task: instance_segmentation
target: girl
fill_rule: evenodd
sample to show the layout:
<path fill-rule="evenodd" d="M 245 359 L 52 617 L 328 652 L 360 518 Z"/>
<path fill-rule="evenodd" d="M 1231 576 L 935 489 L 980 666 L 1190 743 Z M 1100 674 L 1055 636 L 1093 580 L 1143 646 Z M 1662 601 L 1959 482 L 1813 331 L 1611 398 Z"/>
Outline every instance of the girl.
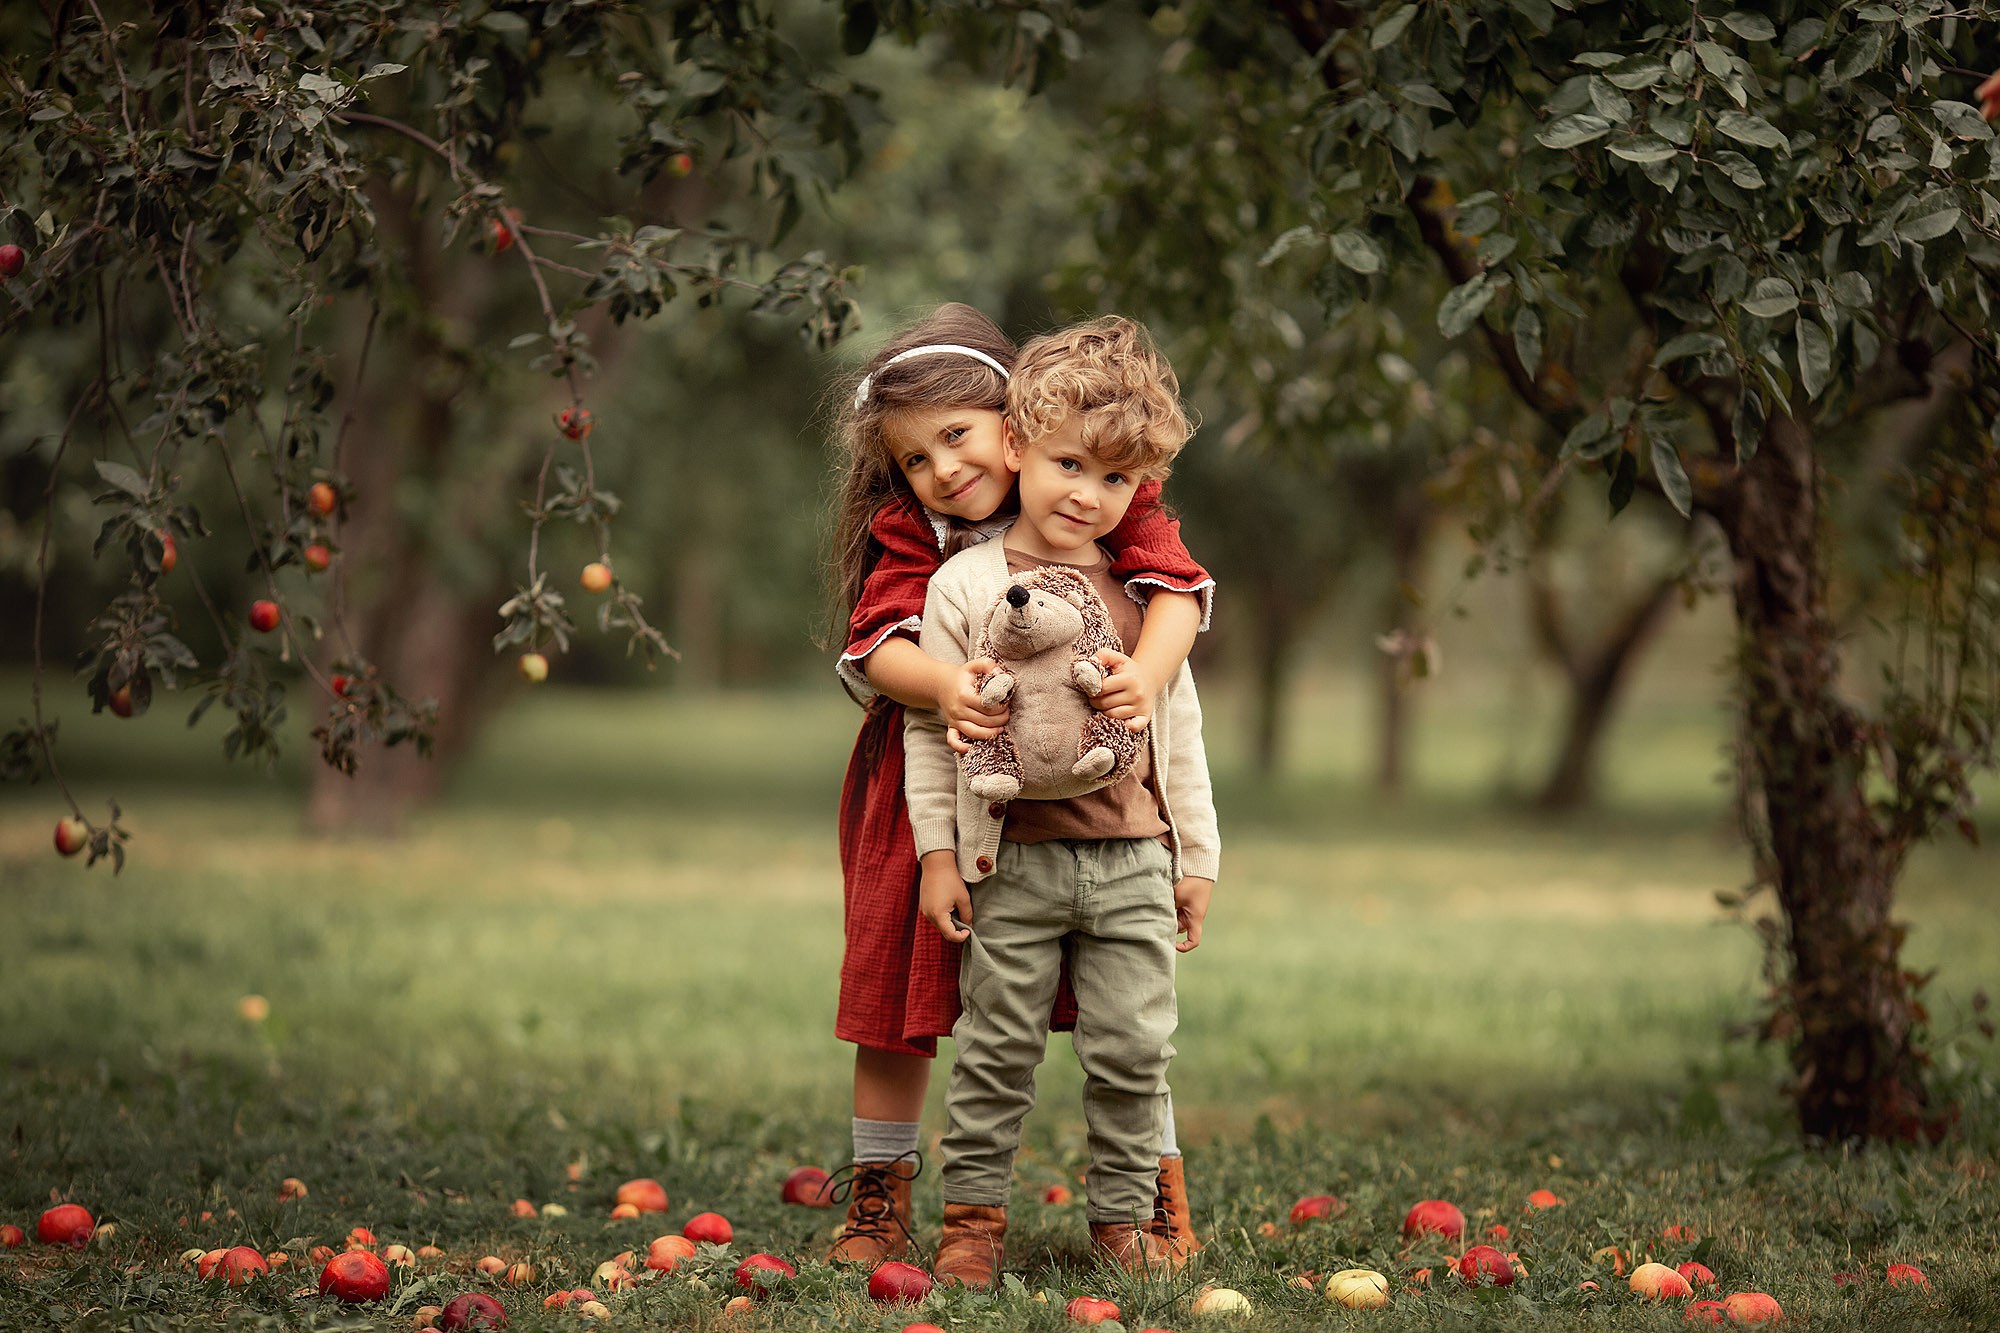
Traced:
<path fill-rule="evenodd" d="M 841 1187 L 850 1206 L 830 1259 L 873 1264 L 908 1252 L 919 1126 L 938 1035 L 949 1035 L 958 1015 L 959 946 L 918 925 L 918 864 L 905 801 L 902 706 L 935 709 L 950 728 L 971 741 L 993 737 L 1008 715 L 982 711 L 973 682 L 984 662 L 955 667 L 931 660 L 915 643 L 929 578 L 947 556 L 1007 528 L 1014 512 L 1013 475 L 1006 466 L 1006 383 L 1016 348 L 998 328 L 970 306 L 947 304 L 891 341 L 872 359 L 839 409 L 838 433 L 843 453 L 829 573 L 833 605 L 849 632 L 836 670 L 867 713 L 847 771 L 839 812 L 846 940 L 835 1034 L 856 1044 L 853 1102 L 854 1165 Z M 1111 674 L 1096 706 L 1139 727 L 1206 622 L 1212 580 L 1187 552 L 1153 482 L 1139 491 L 1126 518 L 1105 541 L 1116 557 L 1112 573 L 1147 606 L 1143 631 L 1130 656 L 1106 655 Z M 1155 1231 L 1185 1254 L 1199 1247 L 1189 1218 L 1183 1171 L 1170 1106 L 1156 1201 Z M 1050 1019 L 1054 1029 L 1074 1027 L 1074 1001 L 1065 988 Z"/>

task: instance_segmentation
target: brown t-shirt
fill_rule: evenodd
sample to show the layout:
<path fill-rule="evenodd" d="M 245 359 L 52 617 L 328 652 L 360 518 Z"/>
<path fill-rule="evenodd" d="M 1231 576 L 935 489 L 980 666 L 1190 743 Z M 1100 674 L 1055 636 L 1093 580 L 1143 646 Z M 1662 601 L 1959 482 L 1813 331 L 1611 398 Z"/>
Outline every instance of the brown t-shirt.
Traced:
<path fill-rule="evenodd" d="M 1143 744 L 1133 769 L 1121 781 L 1081 796 L 1053 801 L 1017 799 L 1009 803 L 1001 834 L 1003 841 L 1027 844 L 1061 839 L 1080 840 L 1167 837 L 1170 831 L 1153 788 L 1150 746 Z M 1110 573 L 1113 560 L 1099 547 L 1098 560 L 1089 566 L 1034 559 L 1008 549 L 1006 554 L 1009 571 L 1016 574 L 1047 565 L 1073 569 L 1089 579 L 1110 611 L 1112 623 L 1127 653 L 1136 645 L 1143 623 L 1143 612 Z"/>

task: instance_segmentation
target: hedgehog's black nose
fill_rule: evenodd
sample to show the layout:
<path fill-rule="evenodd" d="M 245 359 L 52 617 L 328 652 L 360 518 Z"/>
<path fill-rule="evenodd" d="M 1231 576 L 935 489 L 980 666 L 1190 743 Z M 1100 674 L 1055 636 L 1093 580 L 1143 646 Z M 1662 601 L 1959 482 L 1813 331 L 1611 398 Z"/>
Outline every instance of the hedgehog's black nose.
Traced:
<path fill-rule="evenodd" d="M 1009 605 L 1017 609 L 1026 605 L 1030 597 L 1029 592 L 1023 587 L 1019 585 L 1011 585 L 1006 593 L 1006 599 Z"/>

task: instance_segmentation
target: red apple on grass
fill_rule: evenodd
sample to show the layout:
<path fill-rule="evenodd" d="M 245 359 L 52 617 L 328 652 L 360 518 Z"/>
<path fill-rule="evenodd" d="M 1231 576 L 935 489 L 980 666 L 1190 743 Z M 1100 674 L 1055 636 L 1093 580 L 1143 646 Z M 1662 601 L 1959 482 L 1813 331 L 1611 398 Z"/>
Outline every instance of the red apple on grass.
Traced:
<path fill-rule="evenodd" d="M 931 1293 L 934 1284 L 931 1276 L 922 1269 L 907 1263 L 891 1261 L 880 1264 L 869 1277 L 867 1288 L 870 1298 L 878 1303 L 920 1302 Z"/>
<path fill-rule="evenodd" d="M 1692 1323 L 1724 1324 L 1731 1320 L 1723 1301 L 1708 1299 L 1693 1302 L 1687 1309 L 1684 1315 L 1684 1321 Z"/>
<path fill-rule="evenodd" d="M 904 1326 L 898 1333 L 946 1333 L 940 1326 L 930 1323 L 912 1323 Z"/>
<path fill-rule="evenodd" d="M 781 1190 L 781 1199 L 788 1204 L 811 1207 L 830 1207 L 834 1202 L 826 1190 L 829 1179 L 828 1173 L 815 1166 L 801 1166 L 788 1173 Z"/>
<path fill-rule="evenodd" d="M 219 1276 L 230 1286 L 241 1285 L 256 1276 L 268 1274 L 270 1266 L 262 1253 L 249 1246 L 238 1246 L 220 1251 L 212 1251 L 204 1255 L 197 1267 L 198 1275 L 204 1278 Z"/>
<path fill-rule="evenodd" d="M 617 1188 L 614 1200 L 615 1204 L 630 1204 L 640 1212 L 665 1213 L 669 1204 L 667 1192 L 658 1180 L 650 1178 L 635 1178 L 625 1182 Z"/>
<path fill-rule="evenodd" d="M 671 1271 L 678 1267 L 679 1263 L 694 1256 L 696 1252 L 696 1244 L 683 1235 L 662 1235 L 651 1242 L 644 1262 L 646 1267 L 658 1271 Z"/>
<path fill-rule="evenodd" d="M 60 819 L 54 830 L 54 847 L 63 857 L 73 856 L 87 845 L 89 838 L 89 828 L 85 821 L 75 816 Z"/>
<path fill-rule="evenodd" d="M 390 1269 L 379 1256 L 365 1249 L 353 1249 L 335 1255 L 327 1261 L 318 1282 L 319 1292 L 347 1303 L 363 1303 L 379 1300 L 386 1296 L 390 1286 Z"/>
<path fill-rule="evenodd" d="M 1527 1198 L 1527 1203 L 1530 1208 L 1540 1210 L 1566 1205 L 1566 1200 L 1545 1188 L 1532 1191 Z"/>
<path fill-rule="evenodd" d="M 25 1232 L 20 1227 L 12 1224 L 0 1225 L 0 1247 L 9 1248 L 15 1248 L 21 1246 L 26 1240 Z"/>
<path fill-rule="evenodd" d="M 1676 1270 L 1689 1284 L 1691 1288 L 1713 1287 L 1717 1285 L 1714 1273 L 1707 1267 L 1699 1262 L 1689 1261 L 1676 1266 Z"/>
<path fill-rule="evenodd" d="M 286 1177 L 281 1182 L 277 1197 L 279 1202 L 289 1202 L 307 1197 L 309 1191 L 305 1182 L 295 1177 Z"/>
<path fill-rule="evenodd" d="M 280 621 L 280 610 L 275 602 L 265 599 L 260 599 L 253 602 L 248 616 L 250 627 L 260 633 L 268 633 L 275 629 Z"/>
<path fill-rule="evenodd" d="M 1073 1196 L 1071 1191 L 1065 1184 L 1055 1184 L 1050 1186 L 1043 1192 L 1042 1200 L 1045 1205 L 1060 1206 L 1070 1203 Z"/>
<path fill-rule="evenodd" d="M 1466 1224 L 1464 1214 L 1456 1205 L 1444 1200 L 1426 1200 L 1418 1203 L 1409 1210 L 1403 1223 L 1402 1232 L 1405 1238 L 1413 1238 L 1426 1234 L 1435 1234 L 1448 1240 L 1457 1240 L 1463 1237 Z"/>
<path fill-rule="evenodd" d="M 61 1245 L 80 1249 L 87 1245 L 95 1226 L 94 1220 L 88 1210 L 77 1204 L 58 1204 L 44 1211 L 37 1220 L 37 1240 L 46 1245 Z M 57 848 L 61 849 L 60 828 Z"/>
<path fill-rule="evenodd" d="M 1730 1320 L 1740 1323 L 1759 1323 L 1779 1321 L 1783 1316 L 1782 1308 L 1774 1298 L 1762 1292 L 1745 1292 L 1733 1294 L 1725 1298 L 1723 1304 Z"/>
<path fill-rule="evenodd" d="M 1232 1288 L 1210 1286 L 1199 1289 L 1190 1305 L 1190 1314 L 1200 1318 L 1223 1315 L 1239 1318 L 1249 1318 L 1253 1312 L 1253 1305 L 1244 1294 Z"/>
<path fill-rule="evenodd" d="M 1065 1307 L 1065 1315 L 1071 1322 L 1084 1325 L 1093 1325 L 1120 1319 L 1121 1315 L 1120 1307 L 1109 1299 L 1081 1296 L 1070 1300 Z"/>
<path fill-rule="evenodd" d="M 9 280 L 17 276 L 23 270 L 26 258 L 25 252 L 19 245 L 11 244 L 0 245 L 0 281 Z"/>
<path fill-rule="evenodd" d="M 373 1249 L 377 1242 L 377 1238 L 370 1228 L 358 1225 L 350 1229 L 345 1238 L 345 1247 L 350 1250 L 359 1249 Z"/>
<path fill-rule="evenodd" d="M 1311 1220 L 1336 1216 L 1345 1211 L 1345 1205 L 1334 1196 L 1327 1194 L 1302 1197 L 1293 1204 L 1289 1213 L 1289 1222 L 1295 1227 L 1300 1226 Z"/>
<path fill-rule="evenodd" d="M 754 1296 L 761 1295 L 772 1286 L 796 1276 L 796 1268 L 776 1256 L 760 1252 L 750 1255 L 734 1271 L 735 1282 Z"/>
<path fill-rule="evenodd" d="M 1920 1270 L 1912 1265 L 1900 1263 L 1888 1266 L 1885 1276 L 1887 1284 L 1892 1287 L 1908 1285 L 1929 1287 L 1928 1280 Z"/>
<path fill-rule="evenodd" d="M 443 1308 L 436 1325 L 441 1330 L 505 1329 L 510 1320 L 504 1308 L 494 1297 L 481 1293 L 466 1293 L 452 1299 Z"/>
<path fill-rule="evenodd" d="M 1480 1245 L 1469 1248 L 1458 1261 L 1456 1267 L 1462 1281 L 1471 1286 L 1507 1286 L 1513 1284 L 1516 1274 L 1506 1255 L 1494 1247 Z"/>
<path fill-rule="evenodd" d="M 414 1267 L 417 1261 L 414 1252 L 404 1244 L 393 1243 L 382 1248 L 380 1255 L 386 1263 L 399 1267 Z"/>
<path fill-rule="evenodd" d="M 691 1217 L 683 1228 L 682 1233 L 688 1240 L 699 1243 L 729 1244 L 733 1238 L 733 1230 L 727 1218 L 715 1212 L 703 1212 Z"/>
<path fill-rule="evenodd" d="M 1693 1295 L 1692 1287 L 1687 1278 L 1674 1269 L 1656 1262 L 1640 1264 L 1633 1272 L 1628 1283 L 1630 1290 L 1648 1299 L 1677 1299 Z"/>

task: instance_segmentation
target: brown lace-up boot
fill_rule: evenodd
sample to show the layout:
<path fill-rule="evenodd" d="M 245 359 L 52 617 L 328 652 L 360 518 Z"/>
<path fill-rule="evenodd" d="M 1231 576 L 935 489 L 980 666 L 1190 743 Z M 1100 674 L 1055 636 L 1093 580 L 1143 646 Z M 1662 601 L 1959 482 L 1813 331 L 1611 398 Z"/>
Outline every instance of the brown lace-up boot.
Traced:
<path fill-rule="evenodd" d="M 1007 1221 L 1005 1207 L 946 1202 L 943 1211 L 943 1230 L 933 1271 L 938 1281 L 946 1285 L 959 1284 L 978 1290 L 990 1290 L 995 1286 L 1004 1264 L 1004 1245 Z"/>
<path fill-rule="evenodd" d="M 1203 1249 L 1193 1229 L 1186 1183 L 1183 1157 L 1177 1156 L 1162 1156 L 1157 1180 L 1153 1219 L 1146 1229 L 1158 1239 L 1171 1246 L 1177 1258 L 1183 1261 Z"/>
<path fill-rule="evenodd" d="M 1114 1266 L 1127 1272 L 1172 1271 L 1180 1267 L 1185 1260 L 1170 1243 L 1155 1236 L 1146 1226 L 1131 1222 L 1091 1223 L 1090 1228 L 1093 1255 L 1099 1263 Z"/>
<path fill-rule="evenodd" d="M 828 1256 L 830 1262 L 862 1263 L 871 1266 L 906 1255 L 911 1245 L 912 1183 L 921 1170 L 921 1159 L 901 1158 L 884 1162 L 856 1162 L 823 1187 L 836 1202 L 844 1197 L 849 1205 L 844 1225 Z"/>

